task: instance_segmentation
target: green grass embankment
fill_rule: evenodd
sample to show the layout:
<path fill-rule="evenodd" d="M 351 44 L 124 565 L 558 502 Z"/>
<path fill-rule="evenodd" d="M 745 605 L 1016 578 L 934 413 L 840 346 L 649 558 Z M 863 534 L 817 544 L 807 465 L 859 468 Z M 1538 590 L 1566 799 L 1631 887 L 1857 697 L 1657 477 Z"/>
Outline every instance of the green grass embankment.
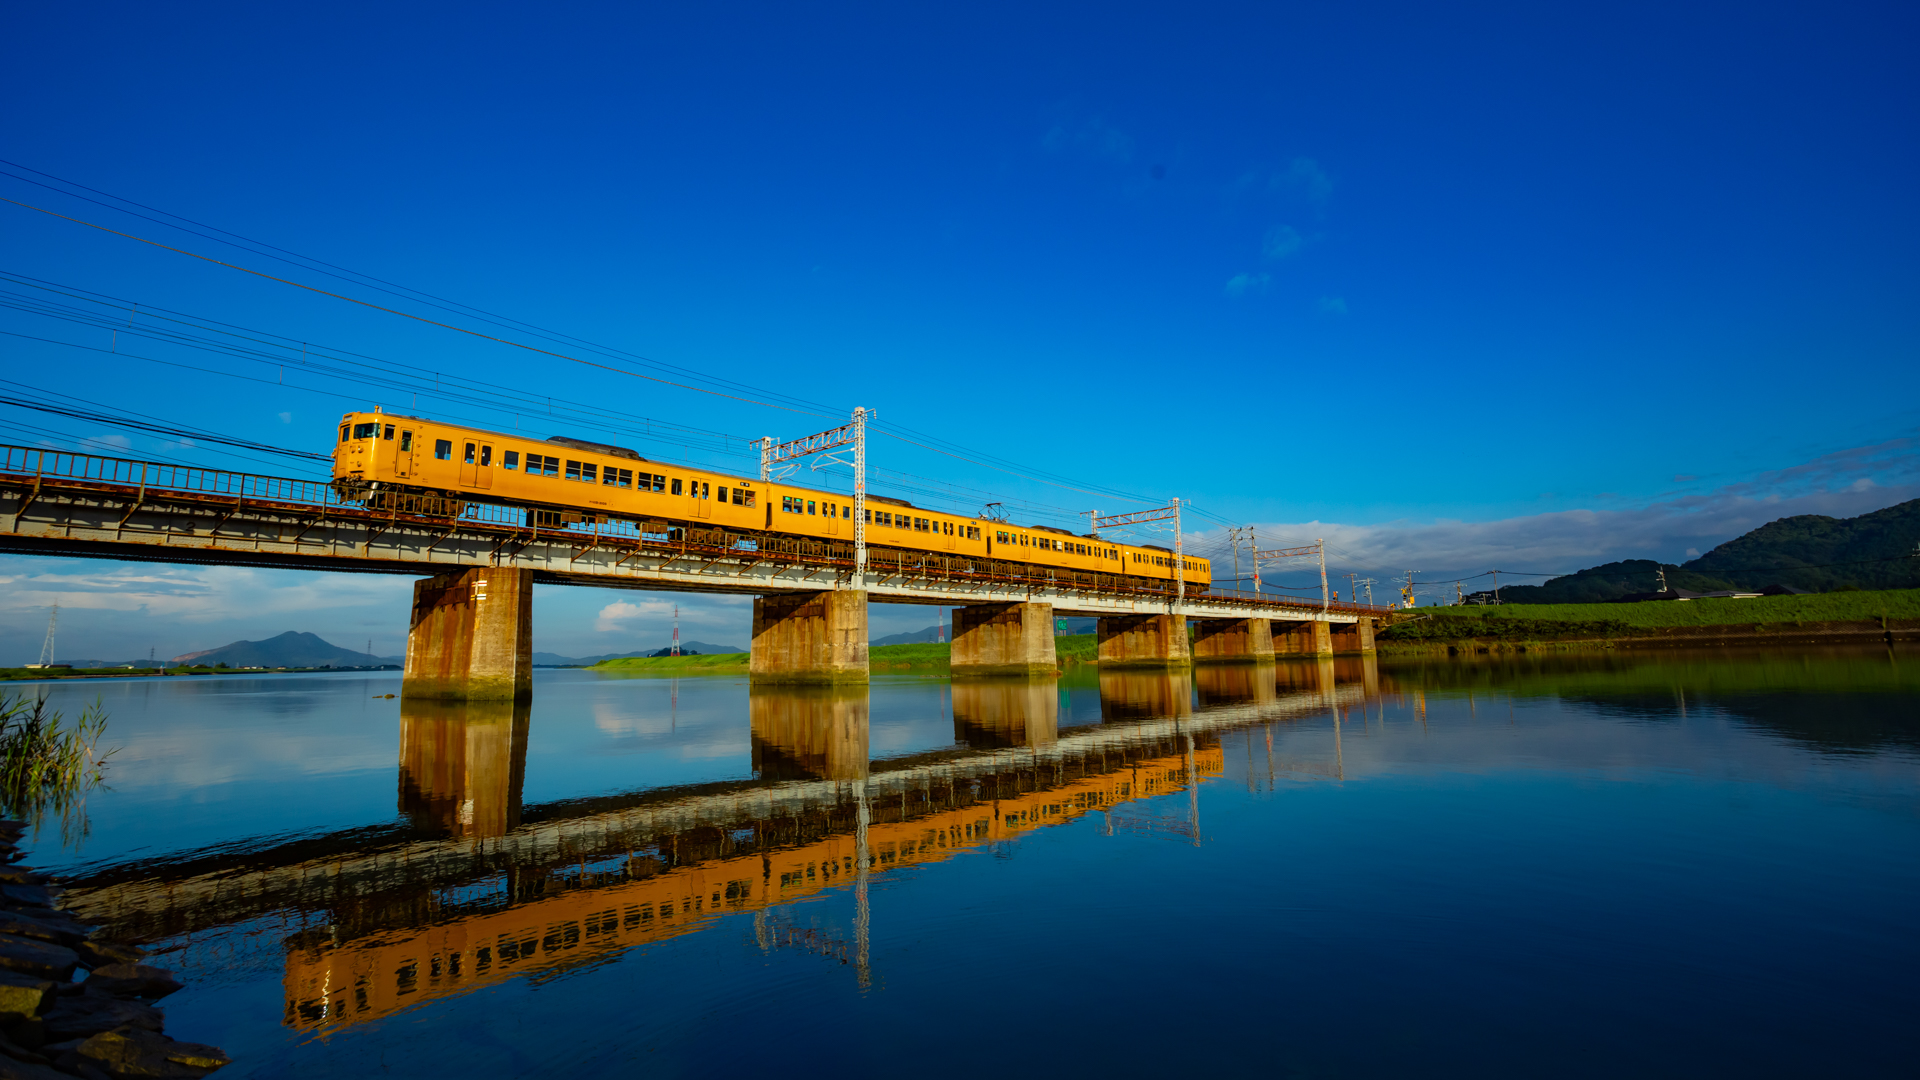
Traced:
<path fill-rule="evenodd" d="M 616 674 L 680 677 L 700 675 L 738 675 L 747 673 L 749 656 L 745 653 L 676 657 L 633 657 L 604 661 L 588 669 Z M 869 651 L 869 670 L 875 673 L 899 672 L 944 677 L 950 673 L 951 643 L 916 643 L 873 647 Z M 1095 634 L 1055 636 L 1056 657 L 1063 668 L 1077 664 L 1089 664 L 1095 661 L 1097 645 Z"/>
<path fill-rule="evenodd" d="M 590 670 L 622 674 L 657 676 L 722 675 L 742 675 L 748 673 L 749 653 L 719 653 L 660 657 L 630 657 L 606 660 L 591 666 Z"/>
<path fill-rule="evenodd" d="M 1470 606 L 1419 609 L 1424 618 L 1399 623 L 1381 632 L 1378 641 L 1385 652 L 1419 652 L 1465 645 L 1481 648 L 1593 646 L 1625 642 L 1678 644 L 1729 639 L 1754 640 L 1856 636 L 1920 629 L 1920 589 L 1793 596 L 1597 604 Z"/>

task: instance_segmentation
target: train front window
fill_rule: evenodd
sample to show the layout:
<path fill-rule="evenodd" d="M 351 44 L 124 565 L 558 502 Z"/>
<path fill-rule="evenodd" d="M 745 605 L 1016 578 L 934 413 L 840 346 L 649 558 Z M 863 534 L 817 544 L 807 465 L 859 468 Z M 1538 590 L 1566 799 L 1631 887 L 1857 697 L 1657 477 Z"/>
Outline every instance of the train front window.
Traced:
<path fill-rule="evenodd" d="M 453 452 L 453 443 L 449 440 L 435 440 L 435 458 L 439 460 L 451 460 Z"/>
<path fill-rule="evenodd" d="M 392 441 L 395 436 L 395 426 L 389 424 L 384 427 L 384 441 Z"/>
<path fill-rule="evenodd" d="M 347 425 L 343 425 L 340 429 L 340 442 L 343 443 L 349 440 L 350 427 Z"/>
<path fill-rule="evenodd" d="M 377 437 L 379 425 L 375 423 L 361 423 L 353 425 L 353 436 L 354 440 L 372 439 Z"/>
<path fill-rule="evenodd" d="M 404 430 L 400 434 L 400 442 L 399 451 L 405 453 L 412 452 L 413 432 Z"/>
<path fill-rule="evenodd" d="M 519 457 L 519 451 L 508 450 L 502 453 L 502 464 L 503 468 L 510 471 L 517 470 Z"/>

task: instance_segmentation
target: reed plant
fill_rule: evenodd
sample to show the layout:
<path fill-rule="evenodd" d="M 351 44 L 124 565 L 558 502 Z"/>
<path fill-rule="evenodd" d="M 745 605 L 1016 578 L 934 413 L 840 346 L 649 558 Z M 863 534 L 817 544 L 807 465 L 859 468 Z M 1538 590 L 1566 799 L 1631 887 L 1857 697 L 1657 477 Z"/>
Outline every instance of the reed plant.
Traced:
<path fill-rule="evenodd" d="M 50 709 L 45 697 L 8 696 L 0 699 L 0 815 L 28 821 L 37 831 L 50 813 L 59 816 L 63 841 L 71 845 L 89 832 L 84 803 L 88 792 L 102 785 L 106 762 L 115 750 L 99 748 L 108 723 L 100 700 L 83 708 L 79 717 L 69 725 L 60 711 Z"/>

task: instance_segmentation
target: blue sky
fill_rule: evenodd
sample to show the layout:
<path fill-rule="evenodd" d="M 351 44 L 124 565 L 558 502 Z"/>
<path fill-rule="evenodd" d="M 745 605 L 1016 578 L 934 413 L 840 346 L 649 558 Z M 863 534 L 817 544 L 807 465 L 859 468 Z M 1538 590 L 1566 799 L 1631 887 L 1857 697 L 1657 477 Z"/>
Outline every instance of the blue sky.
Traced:
<path fill-rule="evenodd" d="M 818 407 L 817 414 L 758 407 L 478 341 L 0 204 L 0 271 L 347 352 L 729 436 L 643 440 L 567 422 L 299 373 L 282 385 L 269 367 L 0 308 L 11 380 L 278 445 L 321 448 L 332 416 L 361 403 L 629 442 L 649 455 L 752 470 L 736 439 L 816 431 L 863 403 L 892 427 L 965 447 L 958 458 L 880 437 L 873 458 L 911 498 L 967 509 L 998 498 L 1037 523 L 1179 495 L 1223 521 L 1271 524 L 1275 538 L 1335 537 L 1343 565 L 1364 572 L 1564 571 L 1625 554 L 1680 559 L 1788 510 L 1854 514 L 1916 495 L 1917 283 L 1915 13 L 1897 5 L 1473 6 L 723 6 L 334 5 L 323 9 L 98 4 L 15 8 L 0 39 L 0 159 L 287 250 L 696 373 Z M 398 583 L 5 559 L 0 651 L 33 651 L 53 595 L 114 597 L 73 617 L 89 654 L 196 648 L 289 628 L 399 639 Z M 45 176 L 1 165 L 0 195 L 374 301 L 376 293 L 88 201 Z M 540 648 L 584 652 L 652 642 L 656 595 L 544 589 Z M 22 443 L 122 438 L 129 456 L 165 454 L 261 471 L 295 471 L 99 425 L 6 408 Z M 697 636 L 745 633 L 740 605 L 691 599 Z M 167 614 L 169 589 L 202 597 L 201 622 Z M 263 598 L 246 617 L 220 611 L 224 588 Z M 878 610 L 875 633 L 926 619 Z"/>

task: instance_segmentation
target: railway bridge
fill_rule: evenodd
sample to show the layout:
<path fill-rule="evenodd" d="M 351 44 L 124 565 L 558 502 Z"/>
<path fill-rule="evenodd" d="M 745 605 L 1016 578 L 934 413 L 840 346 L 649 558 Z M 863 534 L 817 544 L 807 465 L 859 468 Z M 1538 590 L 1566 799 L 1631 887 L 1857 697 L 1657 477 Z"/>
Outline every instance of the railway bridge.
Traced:
<path fill-rule="evenodd" d="M 407 697 L 514 699 L 530 695 L 532 586 L 536 583 L 754 595 L 751 673 L 755 681 L 809 683 L 858 682 L 867 679 L 867 603 L 873 601 L 953 606 L 952 672 L 957 676 L 1048 674 L 1058 669 L 1052 630 L 1055 616 L 1096 616 L 1101 666 L 1166 668 L 1201 663 L 1372 652 L 1374 624 L 1386 608 L 1219 590 L 1187 595 L 1168 583 L 993 559 L 873 547 L 773 533 L 555 514 L 510 504 L 473 501 L 448 506 L 344 500 L 331 485 L 311 481 L 0 444 L 0 550 L 14 553 L 416 576 L 404 682 Z"/>

